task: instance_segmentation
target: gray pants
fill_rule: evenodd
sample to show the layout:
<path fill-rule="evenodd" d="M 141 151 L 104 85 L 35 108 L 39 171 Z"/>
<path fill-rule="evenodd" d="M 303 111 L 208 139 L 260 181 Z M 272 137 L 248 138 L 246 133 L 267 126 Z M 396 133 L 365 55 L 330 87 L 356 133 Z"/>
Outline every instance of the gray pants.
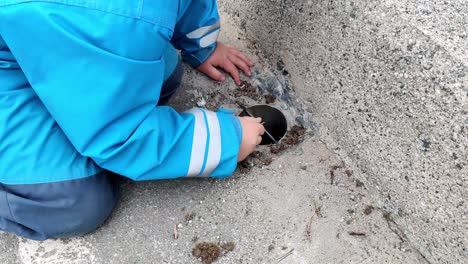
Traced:
<path fill-rule="evenodd" d="M 118 199 L 119 185 L 119 176 L 104 171 L 96 175 L 80 179 L 50 183 L 36 184 L 6 185 L 0 183 L 0 229 L 28 238 L 36 240 L 43 240 L 49 238 L 67 237 L 81 235 L 89 232 L 101 225 L 110 214 Z"/>
<path fill-rule="evenodd" d="M 51 183 L 10 185 L 0 183 L 0 230 L 13 233 L 30 239 L 39 240 L 83 235 L 96 229 L 107 219 L 118 200 L 121 177 L 106 171 L 85 178 Z M 179 62 L 171 76 L 165 81 L 161 91 L 160 99 L 158 105 L 166 104 L 179 86 L 182 78 L 183 72 L 182 64 Z"/>

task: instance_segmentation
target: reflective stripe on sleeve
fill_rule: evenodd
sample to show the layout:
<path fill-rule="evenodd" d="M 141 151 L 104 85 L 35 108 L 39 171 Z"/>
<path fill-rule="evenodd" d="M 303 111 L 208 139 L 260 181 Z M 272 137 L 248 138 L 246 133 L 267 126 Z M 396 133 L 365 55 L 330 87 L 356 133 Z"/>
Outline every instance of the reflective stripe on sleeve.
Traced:
<path fill-rule="evenodd" d="M 207 128 L 205 124 L 205 120 L 204 115 L 202 110 L 198 108 L 194 108 L 186 112 L 195 115 L 195 122 L 193 140 L 189 169 L 188 170 L 187 177 L 194 177 L 198 176 L 201 172 L 204 161 L 205 154 L 207 142 L 206 142 L 208 134 Z"/>
<path fill-rule="evenodd" d="M 200 47 L 204 48 L 205 47 L 209 46 L 217 41 L 220 31 L 220 29 L 218 29 L 205 36 L 201 39 L 200 40 Z"/>
<path fill-rule="evenodd" d="M 218 118 L 215 112 L 205 111 L 208 125 L 208 130 L 210 135 L 209 139 L 210 139 L 207 158 L 205 164 L 204 170 L 201 174 L 202 177 L 206 177 L 210 176 L 213 171 L 215 170 L 219 163 L 221 158 L 221 132 L 219 123 Z"/>
<path fill-rule="evenodd" d="M 212 25 L 199 28 L 187 34 L 186 33 L 187 38 L 192 39 L 196 39 L 201 38 L 211 31 L 215 29 L 220 27 L 220 23 L 218 20 L 218 22 Z"/>
<path fill-rule="evenodd" d="M 209 177 L 213 171 L 217 168 L 221 159 L 221 147 L 222 143 L 221 138 L 221 130 L 218 118 L 216 113 L 198 108 L 194 108 L 186 112 L 195 115 L 195 122 L 193 140 L 189 167 L 187 177 Z"/>

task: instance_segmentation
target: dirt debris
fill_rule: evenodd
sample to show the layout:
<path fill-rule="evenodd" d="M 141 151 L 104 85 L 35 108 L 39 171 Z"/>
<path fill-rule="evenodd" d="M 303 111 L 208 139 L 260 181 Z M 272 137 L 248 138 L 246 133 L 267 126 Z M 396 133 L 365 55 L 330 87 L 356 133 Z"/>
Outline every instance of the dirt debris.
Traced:
<path fill-rule="evenodd" d="M 335 178 L 336 174 L 335 176 L 335 171 L 340 168 L 342 168 L 342 166 L 340 165 L 334 165 L 330 167 L 330 181 L 331 183 L 329 184 L 333 185 L 334 183 Z"/>
<path fill-rule="evenodd" d="M 274 144 L 270 146 L 270 152 L 273 154 L 278 154 L 291 147 L 298 144 L 304 140 L 306 128 L 296 125 L 294 125 L 286 134 L 283 138 L 278 144 Z M 260 151 L 254 151 L 250 156 L 243 161 L 239 163 L 238 169 L 241 174 L 246 174 L 254 167 L 268 166 L 273 162 L 273 158 L 266 154 Z M 307 166 L 303 166 L 302 169 L 307 171 Z"/>
<path fill-rule="evenodd" d="M 335 171 L 333 170 L 331 170 L 329 171 L 330 175 L 330 184 L 333 185 L 334 183 L 335 175 Z"/>
<path fill-rule="evenodd" d="M 241 174 L 246 174 L 252 169 L 253 165 L 252 166 L 248 159 L 250 158 L 246 158 L 246 159 L 238 163 L 237 169 L 238 169 Z"/>
<path fill-rule="evenodd" d="M 269 94 L 265 94 L 267 95 L 264 95 L 265 102 L 268 104 L 272 104 L 276 102 L 276 98 L 277 99 L 275 95 Z"/>
<path fill-rule="evenodd" d="M 278 144 L 271 145 L 270 149 L 271 153 L 277 154 L 285 150 L 294 145 L 298 144 L 304 140 L 306 128 L 296 125 L 294 125 L 286 134 L 281 140 Z"/>
<path fill-rule="evenodd" d="M 304 138 L 305 133 L 306 129 L 304 127 L 296 125 L 294 125 L 287 134 L 284 138 L 283 141 L 285 144 L 292 145 L 296 145 L 301 142 Z"/>
<path fill-rule="evenodd" d="M 262 152 L 258 151 L 254 151 L 250 156 L 251 158 L 255 159 L 256 166 L 257 165 L 270 165 L 273 160 L 271 157 L 269 157 Z"/>
<path fill-rule="evenodd" d="M 240 85 L 234 92 L 234 96 L 238 98 L 243 96 L 254 100 L 258 102 L 262 102 L 262 96 L 265 101 L 266 104 L 272 104 L 276 102 L 277 98 L 275 95 L 269 93 L 262 95 L 261 91 L 256 87 L 247 81 L 242 81 Z"/>
<path fill-rule="evenodd" d="M 331 170 L 336 171 L 338 169 L 343 168 L 343 166 L 341 165 L 334 165 L 330 167 Z"/>
<path fill-rule="evenodd" d="M 231 241 L 229 242 L 227 242 L 220 245 L 220 246 L 223 250 L 225 254 L 234 250 L 235 248 L 235 243 Z"/>
<path fill-rule="evenodd" d="M 191 212 L 187 213 L 184 217 L 184 218 L 187 223 L 193 220 L 196 215 L 194 212 Z"/>
<path fill-rule="evenodd" d="M 275 246 L 274 248 L 274 245 L 269 245 L 268 248 L 268 252 L 272 252 L 270 251 L 274 250 Z"/>
<path fill-rule="evenodd" d="M 312 235 L 312 228 L 313 218 L 313 214 L 309 219 L 306 225 L 305 232 L 306 240 L 311 241 Z"/>
<path fill-rule="evenodd" d="M 364 183 L 361 181 L 357 179 L 355 181 L 356 188 L 357 186 L 359 188 L 364 186 Z"/>
<path fill-rule="evenodd" d="M 374 209 L 375 208 L 371 205 L 367 205 L 364 210 L 365 211 L 363 211 L 365 215 L 368 215 L 372 213 Z"/>
<path fill-rule="evenodd" d="M 353 236 L 366 236 L 366 233 L 360 232 L 356 232 L 352 231 L 347 233 L 350 235 Z"/>
<path fill-rule="evenodd" d="M 234 250 L 236 246 L 234 242 L 230 241 L 225 243 L 217 244 L 209 242 L 202 242 L 197 244 L 192 250 L 192 255 L 197 258 L 201 259 L 202 262 L 206 264 L 210 264 L 214 262 L 221 256 L 223 256 L 230 252 Z"/>
<path fill-rule="evenodd" d="M 238 98 L 243 96 L 246 97 L 253 99 L 257 101 L 261 101 L 262 96 L 258 89 L 255 87 L 250 83 L 246 81 L 242 81 L 240 85 L 234 92 L 234 96 Z"/>
<path fill-rule="evenodd" d="M 250 156 L 243 161 L 239 163 L 238 169 L 242 174 L 246 174 L 247 173 L 254 167 L 268 166 L 272 163 L 273 159 L 265 154 L 265 153 L 258 151 L 254 151 Z"/>
<path fill-rule="evenodd" d="M 321 209 L 323 207 L 316 202 L 314 202 L 314 209 L 315 213 L 317 216 L 317 217 L 321 218 L 323 217 Z"/>
<path fill-rule="evenodd" d="M 192 255 L 197 258 L 201 259 L 203 263 L 207 264 L 211 264 L 212 263 L 218 259 L 221 253 L 221 247 L 214 243 L 206 242 L 202 242 L 197 244 L 196 245 L 192 250 Z"/>

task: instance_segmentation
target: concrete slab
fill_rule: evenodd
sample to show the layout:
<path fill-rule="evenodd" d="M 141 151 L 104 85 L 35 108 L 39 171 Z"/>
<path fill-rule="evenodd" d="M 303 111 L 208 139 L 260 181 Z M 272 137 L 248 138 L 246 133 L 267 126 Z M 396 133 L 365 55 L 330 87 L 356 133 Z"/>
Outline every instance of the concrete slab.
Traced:
<path fill-rule="evenodd" d="M 359 181 L 360 175 L 349 168 L 311 129 L 304 143 L 276 156 L 270 165 L 254 168 L 246 174 L 236 173 L 232 178 L 225 180 L 179 180 L 135 183 L 127 182 L 123 187 L 122 200 L 107 223 L 95 232 L 84 237 L 40 242 L 31 241 L 0 233 L 0 263 L 189 263 L 201 263 L 192 254 L 192 249 L 198 242 L 235 243 L 235 249 L 220 257 L 218 263 L 426 263 L 420 254 L 407 242 L 390 217 L 379 209 L 372 199 L 365 185 Z M 218 97 L 228 91 L 236 89 L 231 82 L 219 85 L 188 69 L 183 90 L 179 93 L 175 106 L 180 109 L 205 101 L 206 107 L 217 107 L 217 98 L 229 107 L 229 99 Z M 236 25 L 225 19 L 223 38 L 249 52 L 256 52 L 247 48 L 243 36 L 237 34 Z M 270 76 L 271 72 L 257 60 L 258 76 Z M 299 103 L 287 111 L 293 113 L 300 112 L 303 105 Z M 261 152 L 268 153 L 269 148 L 262 148 Z M 177 229 L 177 240 L 173 237 Z M 313 124 L 306 121 L 313 129 Z"/>
<path fill-rule="evenodd" d="M 468 197 L 468 106 L 467 43 L 468 6 L 464 0 L 442 1 L 412 0 L 408 1 L 352 1 L 348 0 L 336 1 L 279 1 L 275 0 L 253 1 L 223 1 L 222 9 L 236 20 L 246 38 L 274 68 L 284 64 L 278 72 L 286 71 L 292 86 L 319 128 L 320 138 L 356 171 L 362 176 L 378 205 L 391 214 L 403 232 L 431 263 L 468 263 L 468 212 L 466 204 Z"/>
<path fill-rule="evenodd" d="M 2 263 L 201 263 L 190 254 L 196 243 L 204 241 L 217 243 L 235 242 L 235 249 L 220 258 L 219 263 L 274 263 L 289 251 L 294 250 L 283 263 L 422 263 L 418 253 L 400 238 L 392 223 L 388 221 L 379 209 L 364 211 L 368 206 L 374 206 L 364 186 L 357 184 L 354 175 L 347 176 L 345 167 L 336 169 L 334 183 L 331 185 L 330 172 L 334 165 L 343 165 L 318 139 L 310 138 L 300 146 L 279 157 L 270 165 L 263 168 L 256 168 L 246 175 L 237 174 L 231 179 L 219 181 L 211 180 L 187 180 L 134 183 L 128 183 L 123 187 L 122 201 L 107 223 L 94 233 L 81 238 L 40 242 L 16 238 L 2 234 L 1 244 L 9 253 L 2 255 Z M 178 239 L 174 239 L 174 226 L 177 227 Z M 193 214 L 193 219 L 188 221 L 186 215 Z"/>

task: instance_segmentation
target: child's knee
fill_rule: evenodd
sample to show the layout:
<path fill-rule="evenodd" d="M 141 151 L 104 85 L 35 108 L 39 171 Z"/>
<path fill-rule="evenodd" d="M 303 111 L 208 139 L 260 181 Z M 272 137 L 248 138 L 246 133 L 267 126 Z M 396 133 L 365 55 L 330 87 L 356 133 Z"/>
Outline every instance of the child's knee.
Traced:
<path fill-rule="evenodd" d="M 78 236 L 84 235 L 93 231 L 103 224 L 110 214 L 114 206 L 114 203 L 107 199 L 103 201 L 98 199 L 91 204 L 87 198 L 83 200 L 78 202 L 69 207 L 65 207 L 58 211 L 51 213 L 46 217 L 38 218 L 35 227 L 32 227 L 30 235 L 26 232 L 20 235 L 35 239 L 36 236 L 40 240 L 52 238 L 60 238 Z"/>
<path fill-rule="evenodd" d="M 70 237 L 83 235 L 93 231 L 102 225 L 111 213 L 116 203 L 116 198 L 107 191 L 103 192 L 95 189 L 88 192 L 89 196 L 87 197 L 82 197 L 72 205 L 64 209 L 63 212 L 57 212 L 55 220 L 47 219 L 49 223 L 53 221 L 52 229 L 47 234 L 48 238 Z M 45 228 L 46 233 L 48 228 Z"/>
<path fill-rule="evenodd" d="M 96 175 L 87 178 L 62 182 L 43 184 L 22 185 L 6 186 L 7 196 L 7 200 L 11 209 L 10 222 L 8 227 L 1 227 L 6 230 L 31 239 L 40 240 L 51 238 L 67 237 L 83 235 L 92 231 L 99 227 L 107 218 L 110 214 L 116 203 L 118 195 L 118 185 L 107 175 Z"/>

